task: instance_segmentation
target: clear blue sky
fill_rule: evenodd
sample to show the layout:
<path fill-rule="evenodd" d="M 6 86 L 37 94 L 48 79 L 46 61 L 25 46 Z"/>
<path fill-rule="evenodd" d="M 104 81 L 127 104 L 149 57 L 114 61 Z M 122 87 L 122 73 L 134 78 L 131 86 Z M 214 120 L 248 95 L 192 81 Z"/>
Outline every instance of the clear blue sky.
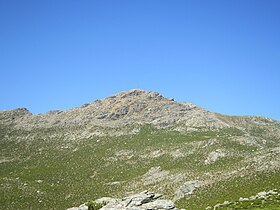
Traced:
<path fill-rule="evenodd" d="M 179 101 L 191 102 L 212 111 L 234 115 L 258 115 L 271 117 L 280 121 L 280 0 L 106 0 L 0 0 L 0 109 L 12 109 L 18 107 L 27 107 L 32 113 L 43 113 L 53 109 L 68 109 L 125 90 L 136 88 L 159 92 L 167 97 L 172 97 Z"/>

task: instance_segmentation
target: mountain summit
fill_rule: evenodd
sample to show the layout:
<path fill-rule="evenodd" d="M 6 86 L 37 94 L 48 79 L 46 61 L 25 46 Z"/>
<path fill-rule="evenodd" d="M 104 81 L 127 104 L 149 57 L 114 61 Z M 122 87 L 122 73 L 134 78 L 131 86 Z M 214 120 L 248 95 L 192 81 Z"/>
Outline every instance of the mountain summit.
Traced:
<path fill-rule="evenodd" d="M 187 103 L 175 102 L 174 99 L 165 98 L 160 94 L 156 92 L 150 92 L 138 89 L 131 89 L 133 90 L 126 91 L 113 95 L 101 100 L 97 100 L 92 103 L 82 105 L 83 106 L 63 111 L 50 111 L 46 114 L 39 114 L 33 115 L 26 109 L 17 109 L 10 111 L 4 111 L 0 112 L 0 119 L 4 120 L 11 125 L 21 128 L 45 127 L 60 126 L 64 127 L 68 126 L 89 125 L 105 127 L 118 127 L 131 124 L 151 124 L 160 127 L 167 127 L 180 124 L 181 126 L 190 128 L 207 127 L 225 127 L 230 126 L 218 118 L 215 114 L 210 112 L 191 103 Z"/>
<path fill-rule="evenodd" d="M 267 132 L 271 131 L 270 124 L 278 124 L 278 122 L 268 118 L 260 117 L 233 117 L 211 112 L 206 110 L 191 103 L 183 102 L 177 102 L 173 99 L 167 98 L 156 92 L 151 92 L 139 89 L 131 89 L 133 90 L 124 91 L 102 99 L 71 109 L 62 111 L 58 110 L 54 110 L 50 111 L 45 114 L 33 114 L 25 108 L 20 108 L 9 111 L 0 111 L 0 123 L 17 129 L 30 130 L 37 128 L 74 128 L 79 127 L 86 133 L 91 133 L 88 135 L 105 135 L 104 129 L 118 128 L 125 131 L 118 133 L 121 135 L 125 133 L 135 133 L 135 126 L 151 125 L 157 128 L 168 128 L 175 131 L 186 132 L 200 130 L 209 130 L 227 128 L 233 128 L 244 129 L 253 125 L 260 125 L 267 126 Z M 280 133 L 277 129 L 274 133 Z M 77 133 L 78 137 L 81 134 Z"/>

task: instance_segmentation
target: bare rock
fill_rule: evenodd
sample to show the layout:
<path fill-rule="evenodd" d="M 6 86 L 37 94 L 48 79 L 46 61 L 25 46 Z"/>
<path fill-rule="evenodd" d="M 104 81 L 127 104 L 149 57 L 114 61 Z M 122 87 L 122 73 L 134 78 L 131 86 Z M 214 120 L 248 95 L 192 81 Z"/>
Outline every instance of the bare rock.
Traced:
<path fill-rule="evenodd" d="M 66 209 L 68 210 L 88 210 L 88 206 L 87 206 L 84 204 L 83 204 L 78 207 L 74 207 Z"/>
<path fill-rule="evenodd" d="M 169 173 L 169 171 L 166 171 L 162 170 L 160 166 L 156 166 L 158 167 L 153 167 L 145 174 L 144 174 L 142 179 L 144 183 L 144 185 L 147 185 L 156 183 L 161 181 L 168 177 Z"/>
<path fill-rule="evenodd" d="M 165 200 L 159 199 L 161 200 L 156 200 L 152 202 L 144 204 L 144 205 L 141 206 L 145 208 L 143 209 L 173 209 L 175 208 L 175 204 L 170 200 Z"/>
<path fill-rule="evenodd" d="M 179 124 L 187 129 L 196 128 L 203 128 L 210 127 L 218 128 L 229 127 L 226 123 L 218 118 L 214 113 L 205 110 L 190 103 L 178 103 L 172 99 L 166 98 L 156 92 L 150 92 L 138 89 L 133 89 L 128 91 L 122 92 L 100 100 L 97 100 L 92 103 L 85 104 L 81 107 L 77 107 L 72 109 L 58 112 L 56 111 L 52 111 L 46 114 L 38 114 L 32 115 L 28 110 L 23 108 L 10 111 L 4 111 L 0 112 L 0 122 L 10 125 L 13 124 L 14 127 L 18 129 L 47 128 L 54 127 L 71 127 L 80 126 L 95 127 L 110 128 L 123 127 L 130 124 L 150 124 L 158 128 L 164 128 Z"/>
<path fill-rule="evenodd" d="M 174 204 L 173 202 L 169 200 L 159 199 L 162 195 L 158 194 L 148 191 L 144 191 L 142 192 L 122 199 L 106 198 L 102 198 L 95 201 L 97 203 L 107 202 L 107 204 L 100 209 L 103 210 L 113 210 L 111 209 L 118 210 L 154 210 L 161 209 L 165 210 L 176 209 Z"/>
<path fill-rule="evenodd" d="M 217 150 L 210 153 L 209 154 L 207 158 L 204 162 L 206 163 L 204 164 L 211 164 L 215 162 L 221 158 L 225 156 L 225 154 L 222 150 L 218 149 Z"/>
<path fill-rule="evenodd" d="M 197 180 L 192 180 L 194 181 L 190 181 L 186 182 L 175 191 L 175 196 L 174 200 L 177 200 L 186 196 L 187 195 L 192 195 L 196 188 L 200 187 L 202 184 L 202 182 Z"/>
<path fill-rule="evenodd" d="M 141 102 L 136 102 L 133 107 L 134 108 L 132 108 L 134 112 L 140 112 L 145 109 L 148 105 L 147 103 Z"/>

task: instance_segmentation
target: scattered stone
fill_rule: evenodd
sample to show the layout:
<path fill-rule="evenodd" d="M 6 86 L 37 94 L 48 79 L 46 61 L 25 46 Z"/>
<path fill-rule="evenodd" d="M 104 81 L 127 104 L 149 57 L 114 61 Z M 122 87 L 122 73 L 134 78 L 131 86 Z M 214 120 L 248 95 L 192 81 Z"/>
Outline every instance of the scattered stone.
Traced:
<path fill-rule="evenodd" d="M 171 153 L 169 154 L 173 157 L 172 158 L 176 159 L 185 157 L 187 154 L 185 154 L 179 149 L 178 149 L 174 151 L 169 152 Z"/>
<path fill-rule="evenodd" d="M 244 201 L 246 201 L 244 202 L 250 201 L 252 206 L 256 200 L 260 200 L 261 198 L 261 202 L 264 203 L 267 201 L 265 200 L 270 200 L 272 195 L 275 196 L 276 196 L 276 199 L 279 200 L 280 196 L 276 190 L 271 190 L 267 192 L 265 191 L 263 191 L 258 193 L 254 196 L 250 196 L 249 198 L 245 198 L 241 197 L 240 196 L 239 201 L 232 202 L 226 201 L 222 204 L 219 203 L 214 206 L 214 210 L 217 209 L 224 209 L 224 207 L 227 209 L 237 209 L 236 206 Z M 209 210 L 213 208 L 209 207 Z M 277 197 L 278 195 L 279 197 L 278 199 Z"/>
<path fill-rule="evenodd" d="M 260 198 L 264 198 L 267 194 L 267 192 L 263 191 L 264 192 L 260 192 L 256 195 Z"/>
<path fill-rule="evenodd" d="M 66 209 L 68 210 L 88 210 L 88 206 L 87 206 L 84 204 L 83 204 L 78 207 L 74 207 Z"/>
<path fill-rule="evenodd" d="M 202 184 L 202 182 L 197 180 L 192 180 L 194 181 L 190 181 L 186 182 L 175 191 L 175 196 L 174 200 L 177 200 L 186 196 L 187 195 L 192 195 L 196 188 L 200 187 Z"/>
<path fill-rule="evenodd" d="M 144 174 L 142 179 L 144 183 L 144 185 L 146 185 L 153 184 L 161 181 L 167 178 L 169 174 L 169 171 L 166 171 L 162 170 L 160 166 L 156 166 L 158 167 L 153 167 L 145 174 Z"/>
<path fill-rule="evenodd" d="M 245 198 L 241 197 L 240 196 L 239 201 L 248 201 L 249 199 L 250 198 Z"/>
<path fill-rule="evenodd" d="M 222 150 L 218 149 L 217 150 L 210 153 L 209 154 L 207 158 L 204 162 L 206 163 L 204 164 L 211 164 L 215 162 L 221 158 L 225 156 L 225 154 Z"/>
<path fill-rule="evenodd" d="M 115 156 L 118 158 L 116 159 L 126 160 L 131 159 L 133 156 L 133 151 L 131 150 L 119 150 L 121 151 L 117 151 L 115 154 Z"/>
<path fill-rule="evenodd" d="M 109 204 L 107 203 L 116 204 L 121 201 L 119 200 L 121 199 L 117 199 L 109 197 L 103 197 L 94 201 L 99 204 L 105 203 Z"/>
<path fill-rule="evenodd" d="M 221 204 L 217 204 L 214 206 L 214 210 L 216 210 L 222 206 Z"/>

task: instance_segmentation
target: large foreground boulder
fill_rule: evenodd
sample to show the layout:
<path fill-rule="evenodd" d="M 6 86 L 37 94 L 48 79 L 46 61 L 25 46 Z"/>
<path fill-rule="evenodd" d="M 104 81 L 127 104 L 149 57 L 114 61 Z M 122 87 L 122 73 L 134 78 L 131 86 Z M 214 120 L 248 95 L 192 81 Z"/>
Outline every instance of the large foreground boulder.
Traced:
<path fill-rule="evenodd" d="M 111 198 L 105 197 L 107 198 L 101 198 L 96 200 L 95 203 L 107 203 L 99 210 L 155 210 L 159 209 L 166 210 L 175 210 L 177 209 L 174 204 L 171 200 L 160 199 L 162 195 L 147 191 L 142 191 L 144 192 L 120 199 Z M 67 209 L 70 210 L 88 210 L 88 207 L 84 204 L 83 204 L 79 207 L 74 207 Z"/>

